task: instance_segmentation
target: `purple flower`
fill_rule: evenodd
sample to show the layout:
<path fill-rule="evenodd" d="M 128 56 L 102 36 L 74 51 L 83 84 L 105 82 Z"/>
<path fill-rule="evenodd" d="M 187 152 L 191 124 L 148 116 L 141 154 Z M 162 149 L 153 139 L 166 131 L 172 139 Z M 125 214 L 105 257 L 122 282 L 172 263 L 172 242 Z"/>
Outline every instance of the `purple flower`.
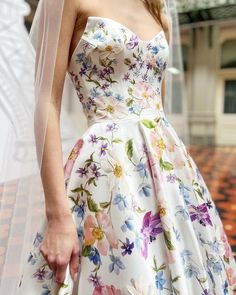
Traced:
<path fill-rule="evenodd" d="M 207 290 L 208 289 L 204 289 L 202 294 L 200 295 L 211 295 L 211 293 L 209 289 Z"/>
<path fill-rule="evenodd" d="M 103 71 L 104 75 L 110 75 L 112 72 L 110 68 L 104 68 Z"/>
<path fill-rule="evenodd" d="M 138 40 L 137 36 L 133 35 L 132 35 L 129 41 L 128 43 L 127 41 L 126 48 L 130 50 L 131 49 L 132 49 L 138 45 Z"/>
<path fill-rule="evenodd" d="M 107 143 L 103 143 L 100 148 L 100 156 L 102 156 L 106 155 L 106 152 L 108 145 Z"/>
<path fill-rule="evenodd" d="M 125 249 L 124 250 L 122 253 L 123 256 L 127 254 L 131 255 L 132 253 L 132 251 L 134 247 L 134 243 L 132 242 L 131 244 L 128 238 L 126 238 L 126 242 L 123 242 L 123 246 L 122 244 L 121 249 Z"/>
<path fill-rule="evenodd" d="M 98 287 L 102 286 L 101 285 L 101 277 L 96 275 L 98 274 L 96 273 L 94 274 L 90 274 L 89 278 L 88 279 L 89 282 L 92 283 L 95 288 Z"/>
<path fill-rule="evenodd" d="M 201 225 L 206 226 L 207 224 L 212 225 L 212 224 L 208 211 L 206 202 L 198 206 L 192 205 L 189 206 L 190 211 L 190 215 L 191 221 L 198 220 Z"/>
<path fill-rule="evenodd" d="M 86 73 L 86 69 L 85 68 L 81 68 L 79 73 L 81 77 Z"/>
<path fill-rule="evenodd" d="M 134 63 L 130 65 L 129 68 L 130 71 L 135 69 L 136 68 L 136 64 Z"/>
<path fill-rule="evenodd" d="M 88 142 L 97 143 L 98 141 L 98 139 L 96 135 L 95 134 L 91 134 L 89 135 L 90 137 L 88 140 Z"/>
<path fill-rule="evenodd" d="M 33 277 L 40 281 L 48 280 L 52 278 L 53 274 L 53 272 L 51 271 L 45 270 L 44 266 L 43 268 L 39 268 L 33 275 Z"/>
<path fill-rule="evenodd" d="M 106 128 L 107 126 L 106 131 L 108 132 L 109 131 L 113 132 L 118 130 L 117 124 L 115 123 L 111 123 L 113 124 L 107 124 Z"/>
<path fill-rule="evenodd" d="M 128 81 L 126 80 L 130 80 L 129 79 L 130 74 L 128 73 L 124 75 L 123 80 Z"/>
<path fill-rule="evenodd" d="M 168 176 L 167 174 L 167 182 L 174 183 L 177 178 L 175 174 L 171 174 L 171 172 Z"/>
<path fill-rule="evenodd" d="M 155 240 L 157 235 L 163 232 L 162 224 L 161 223 L 160 214 L 159 212 L 152 215 L 152 214 L 151 210 L 144 215 L 142 228 L 141 229 L 141 233 L 143 234 L 144 238 L 144 243 L 142 251 L 143 256 L 146 258 L 147 258 L 147 244 Z"/>
<path fill-rule="evenodd" d="M 94 162 L 90 167 L 90 168 L 92 171 L 92 172 L 96 179 L 99 179 L 97 178 L 101 176 L 101 174 L 98 170 L 98 168 L 96 164 Z"/>
<path fill-rule="evenodd" d="M 80 169 L 76 170 L 76 173 L 78 173 L 80 177 L 86 176 L 87 177 L 88 172 L 89 172 L 87 168 L 85 167 L 83 168 L 78 168 Z"/>
<path fill-rule="evenodd" d="M 150 68 L 151 70 L 153 66 L 152 65 L 149 61 L 146 66 L 149 71 Z"/>
<path fill-rule="evenodd" d="M 160 216 L 159 212 L 157 212 L 153 216 L 151 210 L 144 215 L 142 228 L 141 229 L 141 233 L 146 237 L 151 238 L 149 237 L 153 237 L 155 238 L 159 233 L 163 232 L 163 228 L 162 228 Z"/>

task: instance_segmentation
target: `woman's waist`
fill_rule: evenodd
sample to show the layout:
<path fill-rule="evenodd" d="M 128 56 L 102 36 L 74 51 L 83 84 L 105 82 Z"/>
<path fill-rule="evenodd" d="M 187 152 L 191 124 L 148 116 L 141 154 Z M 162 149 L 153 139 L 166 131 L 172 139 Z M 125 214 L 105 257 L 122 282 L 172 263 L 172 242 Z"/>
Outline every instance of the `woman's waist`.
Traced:
<path fill-rule="evenodd" d="M 163 109 L 160 109 L 147 108 L 143 109 L 138 112 L 121 112 L 123 111 L 117 112 L 111 112 L 111 113 L 98 110 L 94 113 L 87 112 L 86 116 L 88 122 L 88 126 L 99 123 L 114 122 L 119 123 L 129 121 L 138 121 L 147 119 L 150 120 L 159 120 L 163 118 L 166 119 L 165 113 L 164 113 Z"/>

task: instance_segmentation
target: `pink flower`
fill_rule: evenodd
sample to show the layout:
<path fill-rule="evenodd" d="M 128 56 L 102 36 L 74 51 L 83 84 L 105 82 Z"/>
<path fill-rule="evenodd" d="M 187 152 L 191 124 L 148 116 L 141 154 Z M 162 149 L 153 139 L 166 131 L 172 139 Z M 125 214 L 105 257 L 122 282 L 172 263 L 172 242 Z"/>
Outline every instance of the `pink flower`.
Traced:
<path fill-rule="evenodd" d="M 83 139 L 80 138 L 76 143 L 73 148 L 67 160 L 67 161 L 64 166 L 64 174 L 65 179 L 68 179 L 70 177 L 73 166 L 75 161 L 78 156 L 79 155 L 84 143 Z"/>
<path fill-rule="evenodd" d="M 226 257 L 227 258 L 233 258 L 232 248 L 230 247 L 227 236 L 224 230 L 222 228 L 221 239 L 221 240 L 224 246 L 224 250 L 225 250 L 224 254 Z"/>
<path fill-rule="evenodd" d="M 236 283 L 236 274 L 235 274 L 233 269 L 231 268 L 233 267 L 230 267 L 226 268 L 227 275 L 230 287 L 231 285 L 235 285 Z"/>
<path fill-rule="evenodd" d="M 166 248 L 166 253 L 165 251 L 166 257 L 168 264 L 172 264 L 176 262 L 174 257 L 172 251 L 171 251 L 167 249 Z"/>
<path fill-rule="evenodd" d="M 148 101 L 149 99 L 153 99 L 156 95 L 153 89 L 148 83 L 142 82 L 138 82 L 136 85 L 135 90 L 134 88 L 133 94 L 135 97 L 136 98 L 141 100 L 142 101 Z"/>
<path fill-rule="evenodd" d="M 97 247 L 101 255 L 107 255 L 109 245 L 114 248 L 118 249 L 118 240 L 117 238 L 110 219 L 108 215 L 106 214 L 104 210 L 102 211 L 96 212 L 95 217 L 91 215 L 88 215 L 85 220 L 84 226 L 85 240 L 85 245 L 93 245 L 97 240 Z"/>
<path fill-rule="evenodd" d="M 122 295 L 121 291 L 120 289 L 116 289 L 113 285 L 109 286 L 103 286 L 99 287 L 94 290 L 92 295 Z"/>

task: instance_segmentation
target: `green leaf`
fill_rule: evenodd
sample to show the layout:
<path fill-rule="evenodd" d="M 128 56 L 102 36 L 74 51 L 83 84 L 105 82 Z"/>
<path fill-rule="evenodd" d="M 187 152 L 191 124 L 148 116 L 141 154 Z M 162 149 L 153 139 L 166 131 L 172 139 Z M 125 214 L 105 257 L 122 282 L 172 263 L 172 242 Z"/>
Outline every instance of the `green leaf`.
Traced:
<path fill-rule="evenodd" d="M 144 209 L 141 209 L 139 206 L 136 210 L 137 213 L 143 213 L 147 210 Z"/>
<path fill-rule="evenodd" d="M 98 212 L 99 211 L 97 203 L 90 197 L 87 198 L 88 207 L 91 212 Z"/>
<path fill-rule="evenodd" d="M 130 161 L 133 155 L 133 139 L 129 139 L 126 143 L 126 147 L 125 145 L 126 149 L 126 152 L 129 159 Z"/>
<path fill-rule="evenodd" d="M 124 62 L 126 65 L 130 65 L 131 64 L 131 60 L 129 58 L 125 58 L 124 61 Z"/>
<path fill-rule="evenodd" d="M 131 98 L 130 98 L 126 100 L 126 104 L 129 108 L 133 103 L 135 101 Z"/>
<path fill-rule="evenodd" d="M 106 208 L 110 206 L 110 202 L 101 202 L 99 203 L 101 207 L 105 209 Z"/>
<path fill-rule="evenodd" d="M 179 295 L 181 293 L 174 287 L 173 286 L 174 295 Z"/>
<path fill-rule="evenodd" d="M 157 117 L 153 120 L 157 123 L 159 123 L 159 122 L 161 119 L 161 117 Z"/>
<path fill-rule="evenodd" d="M 162 170 L 166 170 L 167 171 L 173 170 L 173 168 L 174 168 L 172 163 L 165 161 L 162 160 L 164 159 L 160 158 L 160 166 Z"/>
<path fill-rule="evenodd" d="M 158 269 L 158 271 L 163 270 L 167 269 L 166 268 L 166 264 L 164 262 Z"/>
<path fill-rule="evenodd" d="M 150 129 L 157 127 L 156 126 L 156 122 L 155 124 L 152 120 L 144 119 L 140 121 L 142 122 L 141 123 L 146 127 Z"/>
<path fill-rule="evenodd" d="M 205 283 L 207 280 L 207 278 L 199 278 L 198 281 L 202 283 Z"/>
<path fill-rule="evenodd" d="M 172 279 L 172 283 L 173 283 L 179 280 L 180 276 L 176 276 L 176 277 Z"/>
<path fill-rule="evenodd" d="M 90 179 L 89 177 L 88 184 L 88 185 L 93 184 L 94 184 L 95 178 L 96 177 L 91 177 Z"/>
<path fill-rule="evenodd" d="M 224 255 L 223 258 L 226 263 L 229 263 L 229 258 Z"/>
<path fill-rule="evenodd" d="M 170 231 L 168 231 L 164 230 L 164 237 L 165 243 L 166 245 L 169 250 L 175 250 L 175 248 L 172 243 L 171 240 L 171 235 Z"/>
<path fill-rule="evenodd" d="M 62 288 L 67 288 L 68 286 L 68 284 L 62 283 L 63 284 L 59 287 Z"/>
<path fill-rule="evenodd" d="M 83 192 L 84 188 L 83 190 L 82 183 L 81 186 L 71 190 L 71 192 L 76 193 L 78 193 Z"/>
<path fill-rule="evenodd" d="M 107 138 L 100 136 L 97 138 L 100 140 L 107 140 Z"/>
<path fill-rule="evenodd" d="M 99 58 L 99 64 L 103 66 L 103 67 L 107 67 L 106 66 L 104 59 Z"/>
<path fill-rule="evenodd" d="M 89 246 L 84 246 L 82 250 L 82 256 L 87 257 L 89 255 L 91 248 L 90 244 Z"/>
<path fill-rule="evenodd" d="M 116 138 L 111 141 L 114 143 L 119 143 L 123 142 L 121 139 L 117 138 Z"/>

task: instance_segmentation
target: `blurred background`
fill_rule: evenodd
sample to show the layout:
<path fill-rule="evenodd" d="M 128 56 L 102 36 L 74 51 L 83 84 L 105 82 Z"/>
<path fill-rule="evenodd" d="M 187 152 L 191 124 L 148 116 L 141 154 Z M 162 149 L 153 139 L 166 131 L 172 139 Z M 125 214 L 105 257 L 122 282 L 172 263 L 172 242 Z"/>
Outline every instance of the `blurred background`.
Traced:
<path fill-rule="evenodd" d="M 236 0 L 177 0 L 178 14 L 179 18 L 185 85 L 185 94 L 187 102 L 189 137 L 189 150 L 204 177 L 222 217 L 224 226 L 236 257 Z M 175 101 L 173 107 L 176 119 L 176 129 L 184 128 L 181 124 L 181 115 L 183 111 L 182 101 Z M 38 0 L 26 0 L 33 11 L 25 19 L 25 25 L 29 31 Z M 64 102 L 72 116 L 76 113 L 78 103 L 76 99 Z"/>

